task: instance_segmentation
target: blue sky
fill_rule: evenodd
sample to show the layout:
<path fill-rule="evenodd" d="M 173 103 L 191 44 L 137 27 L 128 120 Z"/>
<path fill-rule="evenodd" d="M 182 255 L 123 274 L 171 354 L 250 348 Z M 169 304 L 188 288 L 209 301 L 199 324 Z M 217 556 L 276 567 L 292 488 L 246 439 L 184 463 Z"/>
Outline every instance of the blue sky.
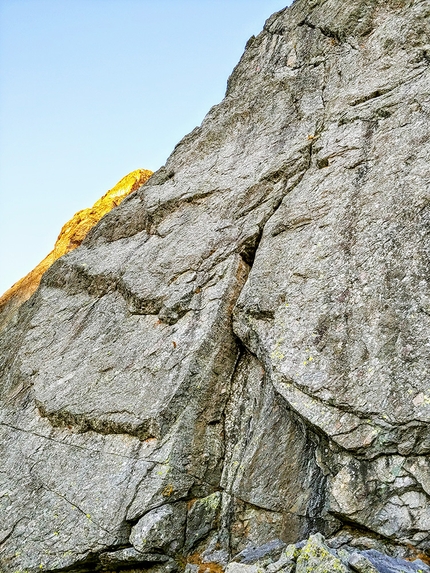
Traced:
<path fill-rule="evenodd" d="M 52 248 L 61 226 L 78 210 L 89 206 L 126 174 L 139 167 L 155 170 L 163 165 L 176 143 L 202 121 L 209 108 L 223 99 L 227 79 L 242 54 L 247 38 L 261 31 L 266 18 L 287 5 L 287 0 L 0 0 L 0 294 L 34 267 Z"/>

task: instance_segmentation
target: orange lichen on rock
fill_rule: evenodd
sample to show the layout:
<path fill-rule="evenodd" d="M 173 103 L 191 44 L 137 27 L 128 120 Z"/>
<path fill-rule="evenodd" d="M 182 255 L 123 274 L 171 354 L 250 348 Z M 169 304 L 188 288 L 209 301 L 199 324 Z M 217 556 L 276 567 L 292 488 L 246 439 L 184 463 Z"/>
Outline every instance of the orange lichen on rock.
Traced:
<path fill-rule="evenodd" d="M 194 554 L 190 556 L 188 556 L 186 562 L 198 566 L 198 573 L 224 573 L 224 568 L 219 564 L 211 562 L 204 562 L 198 552 Z"/>
<path fill-rule="evenodd" d="M 92 207 L 79 211 L 63 226 L 53 249 L 33 270 L 15 284 L 0 297 L 0 330 L 8 323 L 22 304 L 30 298 L 39 285 L 42 277 L 46 270 L 60 257 L 79 246 L 93 226 L 106 214 L 115 207 L 119 205 L 125 197 L 145 183 L 152 176 L 152 171 L 142 169 L 138 169 L 125 176 L 110 190 L 97 201 Z"/>

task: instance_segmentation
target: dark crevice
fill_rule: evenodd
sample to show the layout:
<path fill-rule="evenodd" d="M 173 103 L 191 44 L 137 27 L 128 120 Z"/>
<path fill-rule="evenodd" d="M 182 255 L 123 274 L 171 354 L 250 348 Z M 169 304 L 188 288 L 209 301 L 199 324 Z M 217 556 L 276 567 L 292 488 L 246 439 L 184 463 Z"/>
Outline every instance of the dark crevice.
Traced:
<path fill-rule="evenodd" d="M 270 321 L 274 319 L 275 318 L 275 314 L 273 310 L 269 309 L 264 309 L 260 308 L 257 304 L 253 307 L 248 309 L 248 315 L 253 318 L 259 320 L 266 321 Z"/>
<path fill-rule="evenodd" d="M 325 168 L 329 166 L 329 158 L 327 157 L 323 157 L 325 158 L 318 159 L 316 163 L 319 170 L 320 169 Z"/>
<path fill-rule="evenodd" d="M 341 445 L 336 442 L 336 446 L 341 450 L 351 455 L 352 454 L 358 459 L 362 459 L 370 461 L 383 457 L 396 455 L 400 455 L 404 458 L 421 456 L 425 456 L 429 452 L 424 452 L 421 454 L 399 454 L 397 447 L 405 438 L 401 435 L 395 433 L 398 432 L 417 429 L 426 430 L 426 425 L 421 424 L 417 421 L 398 424 L 394 426 L 389 424 L 385 421 L 379 421 L 376 414 L 365 413 L 357 412 L 351 407 L 344 404 L 335 404 L 319 398 L 310 392 L 306 388 L 290 379 L 287 382 L 292 385 L 295 389 L 311 399 L 317 401 L 329 409 L 334 409 L 344 414 L 349 414 L 354 416 L 359 420 L 362 425 L 371 425 L 386 432 L 393 432 L 391 439 L 386 445 L 386 449 L 383 451 L 373 449 L 373 443 L 369 446 L 358 447 L 349 449 Z M 320 435 L 327 437 L 325 433 L 319 426 L 315 425 L 307 419 L 303 418 L 305 422 L 312 430 Z M 332 440 L 336 440 L 336 437 L 351 433 L 351 429 L 347 431 L 333 434 Z M 294 410 L 298 416 L 302 417 L 302 415 Z M 419 441 L 419 434 L 417 434 L 416 441 Z M 373 441 L 377 441 L 377 435 Z"/>
<path fill-rule="evenodd" d="M 18 432 L 22 432 L 28 434 L 30 434 L 39 438 L 65 446 L 76 449 L 85 450 L 94 454 L 99 454 L 103 452 L 95 448 L 89 448 L 79 445 L 73 443 L 65 442 L 59 439 L 55 439 L 49 436 L 43 435 L 43 434 L 31 431 L 21 428 L 0 421 L 0 426 L 6 427 Z M 136 460 L 138 458 L 134 456 L 128 456 L 111 451 L 106 453 L 111 456 L 115 456 L 121 458 Z"/>
<path fill-rule="evenodd" d="M 366 526 L 347 517 L 340 513 L 334 511 L 330 511 L 330 514 L 341 522 L 344 526 L 346 528 L 360 537 L 365 536 L 382 542 L 387 545 L 400 546 L 406 547 L 413 552 L 414 551 L 419 551 L 408 543 L 403 543 L 397 538 L 392 538 L 383 535 Z"/>
<path fill-rule="evenodd" d="M 275 226 L 271 233 L 272 237 L 275 237 L 282 233 L 286 231 L 290 231 L 302 228 L 312 223 L 313 219 L 309 216 L 302 216 L 294 219 L 286 223 L 282 223 L 282 222 Z"/>
<path fill-rule="evenodd" d="M 254 510 L 268 512 L 266 513 L 281 514 L 285 514 L 298 515 L 285 510 L 274 510 L 262 505 L 258 505 L 257 503 L 253 503 L 236 495 L 232 492 L 226 490 L 226 494 L 227 493 L 236 500 L 244 504 L 249 508 Z"/>
<path fill-rule="evenodd" d="M 349 104 L 352 108 L 358 105 L 380 97 L 393 90 L 395 88 L 386 88 L 384 89 L 380 88 L 355 100 Z"/>
<path fill-rule="evenodd" d="M 124 423 L 116 422 L 108 420 L 103 420 L 99 418 L 92 418 L 85 414 L 73 414 L 63 410 L 52 412 L 48 412 L 45 407 L 40 401 L 36 400 L 35 403 L 41 417 L 48 419 L 51 425 L 56 428 L 74 430 L 81 434 L 91 431 L 104 435 L 122 434 L 138 438 L 141 442 L 150 439 L 156 439 L 160 437 L 160 430 L 155 420 L 146 420 L 140 424 Z"/>
<path fill-rule="evenodd" d="M 42 569 L 47 573 L 85 573 L 107 571 L 125 571 L 132 570 L 136 573 L 137 570 L 143 570 L 166 560 L 160 555 L 161 559 L 157 562 L 153 561 L 149 562 L 144 560 L 144 554 L 142 554 L 142 560 L 131 564 L 126 564 L 110 567 L 103 566 L 100 559 L 103 555 L 120 551 L 124 549 L 128 549 L 134 547 L 130 544 L 126 544 L 114 544 L 110 546 L 107 546 L 98 552 L 91 552 L 85 557 L 66 567 L 51 569 Z"/>
<path fill-rule="evenodd" d="M 342 43 L 342 39 L 339 33 L 335 31 L 331 30 L 327 27 L 318 26 L 314 24 L 306 18 L 300 22 L 299 22 L 298 26 L 301 27 L 306 26 L 311 29 L 317 30 L 326 37 L 336 40 L 336 42 Z"/>
<path fill-rule="evenodd" d="M 4 537 L 0 539 L 0 549 L 2 545 L 5 544 L 8 539 L 12 536 L 15 531 L 16 527 L 23 521 L 27 519 L 29 519 L 25 517 L 22 517 L 14 523 L 10 530 Z"/>
<path fill-rule="evenodd" d="M 119 293 L 124 299 L 132 314 L 147 315 L 157 315 L 161 308 L 164 300 L 163 297 L 143 299 L 139 297 L 128 288 L 124 283 L 121 277 L 116 277 L 106 274 L 91 275 L 86 267 L 79 265 L 69 265 L 66 259 L 61 258 L 52 266 L 49 272 L 45 274 L 44 285 L 50 287 L 63 289 L 68 294 L 72 295 L 83 291 L 92 296 L 98 299 L 115 292 Z"/>
<path fill-rule="evenodd" d="M 71 414 L 67 412 L 46 413 L 44 406 L 40 402 L 36 401 L 36 406 L 41 416 L 47 418 L 53 428 L 67 429 L 79 433 L 84 433 L 92 431 L 102 435 L 125 435 L 135 437 L 142 441 L 157 439 L 158 431 L 156 433 L 152 427 L 151 431 L 141 425 L 136 427 L 129 427 L 132 425 L 124 424 L 114 423 L 97 419 L 89 419 L 85 416 Z M 218 489 L 212 484 L 199 477 L 189 473 L 182 468 L 175 466 L 170 462 L 166 463 L 145 456 L 144 461 L 160 466 L 167 465 L 176 471 L 194 479 L 198 485 L 204 485 L 216 490 Z M 215 425 L 221 422 L 219 419 L 208 423 L 208 425 Z M 188 500 L 187 495 L 180 498 L 175 498 L 175 502 L 181 499 Z M 155 423 L 150 420 L 145 423 L 149 425 Z M 144 514 L 135 520 L 136 523 Z M 139 457 L 129 459 L 139 460 Z M 43 436 L 40 437 L 50 439 Z"/>
<path fill-rule="evenodd" d="M 327 521 L 327 515 L 325 511 L 326 501 L 325 497 L 327 476 L 323 472 L 316 460 L 317 449 L 325 446 L 328 442 L 327 436 L 316 433 L 299 414 L 294 411 L 282 395 L 274 388 L 264 365 L 255 353 L 251 350 L 238 337 L 238 345 L 241 350 L 234 376 L 240 367 L 244 365 L 243 359 L 252 356 L 261 366 L 264 372 L 264 383 L 270 385 L 272 389 L 275 408 L 285 408 L 298 434 L 305 437 L 306 452 L 303 456 L 303 464 L 300 470 L 312 486 L 312 492 L 305 513 L 290 511 L 283 507 L 274 507 L 256 502 L 239 494 L 229 487 L 224 491 L 233 498 L 243 503 L 248 507 L 255 510 L 267 512 L 279 515 L 290 515 L 303 521 L 303 535 L 321 531 L 325 534 L 333 532 L 333 527 Z M 240 432 L 245 438 L 241 445 L 241 457 L 245 456 L 246 449 L 255 438 L 251 429 L 244 426 Z M 232 474 L 229 479 L 229 486 L 234 484 L 236 477 Z M 231 427 L 232 436 L 237 436 L 238 430 Z M 253 407 L 259 410 L 262 406 L 254 403 Z M 314 460 L 314 466 L 310 467 L 309 460 Z M 255 416 L 251 415 L 248 422 L 251 423 Z M 240 418 L 243 424 L 242 414 L 238 413 Z M 231 464 L 232 458 L 225 462 Z"/>
<path fill-rule="evenodd" d="M 353 50 L 357 50 L 357 47 L 347 39 L 347 35 L 344 33 L 336 31 L 331 29 L 327 26 L 319 26 L 311 22 L 306 18 L 297 24 L 300 27 L 306 26 L 310 29 L 319 31 L 323 36 L 332 40 L 334 44 L 346 45 L 353 49 Z"/>
<path fill-rule="evenodd" d="M 267 224 L 273 217 L 281 206 L 286 195 L 287 195 L 300 184 L 307 171 L 311 165 L 312 157 L 312 147 L 314 142 L 313 141 L 306 146 L 305 150 L 307 154 L 306 163 L 302 172 L 296 171 L 293 175 L 297 177 L 293 185 L 287 188 L 286 193 L 283 194 L 277 202 L 261 228 L 259 243 L 264 230 L 264 229 Z M 280 223 L 273 228 L 271 235 L 275 236 L 287 230 L 291 230 L 311 223 L 311 218 L 299 218 L 296 222 L 286 223 Z M 273 313 L 269 313 L 271 314 L 270 318 L 273 318 Z M 275 176 L 279 176 L 277 172 Z"/>
<path fill-rule="evenodd" d="M 252 268 L 255 259 L 256 253 L 262 237 L 263 229 L 261 228 L 258 233 L 252 236 L 248 237 L 242 245 L 241 245 L 239 253 L 246 264 L 251 268 Z"/>

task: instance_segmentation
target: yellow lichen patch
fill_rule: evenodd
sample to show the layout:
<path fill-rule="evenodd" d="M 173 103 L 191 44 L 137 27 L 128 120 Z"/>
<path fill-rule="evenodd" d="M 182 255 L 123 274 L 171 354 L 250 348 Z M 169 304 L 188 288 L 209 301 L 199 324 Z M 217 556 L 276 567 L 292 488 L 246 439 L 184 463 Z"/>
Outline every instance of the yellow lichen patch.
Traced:
<path fill-rule="evenodd" d="M 124 198 L 145 183 L 153 173 L 149 170 L 139 169 L 132 172 L 119 181 L 115 186 L 104 195 L 91 207 L 78 212 L 63 226 L 53 249 L 33 270 L 22 279 L 13 285 L 0 299 L 0 330 L 9 322 L 19 308 L 36 290 L 44 273 L 57 259 L 80 245 L 93 226 L 106 214 L 121 203 Z"/>
<path fill-rule="evenodd" d="M 165 497 L 170 497 L 174 492 L 174 488 L 172 484 L 169 484 L 163 489 L 162 494 Z"/>

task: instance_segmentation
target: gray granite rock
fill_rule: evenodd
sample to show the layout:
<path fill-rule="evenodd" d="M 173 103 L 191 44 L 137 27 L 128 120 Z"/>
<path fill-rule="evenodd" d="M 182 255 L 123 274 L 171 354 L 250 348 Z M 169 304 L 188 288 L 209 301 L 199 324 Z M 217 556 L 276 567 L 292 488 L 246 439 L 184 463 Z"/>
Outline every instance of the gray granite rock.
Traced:
<path fill-rule="evenodd" d="M 367 557 L 357 552 L 353 552 L 348 559 L 348 563 L 353 570 L 359 573 L 378 573 L 378 568 L 374 567 L 371 561 Z"/>
<path fill-rule="evenodd" d="M 167 504 L 153 510 L 144 515 L 131 530 L 130 541 L 136 550 L 142 553 L 158 553 L 170 555 L 175 555 L 182 547 L 184 543 L 184 538 L 183 536 L 186 518 L 186 506 L 184 502 L 179 502 L 172 505 Z"/>
<path fill-rule="evenodd" d="M 259 568 L 257 565 L 246 564 L 234 562 L 230 562 L 232 563 L 229 563 L 226 569 L 226 573 L 260 573 Z"/>
<path fill-rule="evenodd" d="M 373 571 L 377 571 L 380 573 L 430 573 L 430 568 L 419 559 L 417 559 L 411 562 L 403 559 L 392 557 L 375 550 L 362 551 L 360 561 L 355 561 L 354 567 L 357 568 L 357 564 L 361 563 L 365 560 L 373 565 L 373 570 L 368 569 L 369 573 L 373 573 Z M 363 567 L 360 571 L 360 573 L 367 573 L 367 569 L 366 572 Z"/>
<path fill-rule="evenodd" d="M 159 562 L 166 562 L 170 559 L 165 555 L 160 554 L 144 553 L 137 551 L 134 547 L 101 554 L 100 558 L 100 562 L 103 568 L 107 570 L 118 569 L 133 566 L 141 566 Z"/>
<path fill-rule="evenodd" d="M 338 550 L 330 548 L 321 534 L 311 536 L 293 551 L 291 546 L 285 551 L 277 561 L 275 558 L 261 559 L 251 564 L 242 563 L 238 564 L 234 561 L 229 563 L 226 571 L 232 573 L 325 573 L 428 573 L 430 569 L 419 559 L 412 561 L 394 557 L 375 550 L 355 551 L 351 548 Z"/>
<path fill-rule="evenodd" d="M 418 553 L 430 551 L 430 398 L 428 387 L 430 308 L 428 233 L 430 213 L 430 8 L 428 0 L 300 0 L 268 19 L 262 32 L 248 42 L 244 55 L 230 77 L 225 100 L 210 110 L 202 124 L 180 142 L 161 170 L 98 223 L 79 248 L 58 260 L 44 276 L 38 292 L 20 309 L 18 318 L 0 334 L 0 568 L 4 573 L 71 570 L 84 571 L 100 567 L 101 556 L 129 547 L 131 531 L 137 548 L 146 544 L 136 533 L 158 508 L 187 507 L 160 537 L 164 552 L 181 546 L 186 536 L 203 554 L 236 555 L 249 546 L 259 547 L 276 538 L 292 544 L 318 531 L 330 537 L 347 523 L 356 538 L 366 530 L 387 543 Z M 220 491 L 221 505 L 215 520 L 191 507 Z M 155 567 L 176 568 L 187 561 L 185 555 Z M 304 548 L 297 559 L 298 573 L 309 569 Z M 329 558 L 343 570 L 344 563 L 327 549 Z"/>
<path fill-rule="evenodd" d="M 278 560 L 271 563 L 267 565 L 265 569 L 266 573 L 292 573 L 295 569 L 295 562 L 287 556 L 286 552 L 283 552 Z"/>
<path fill-rule="evenodd" d="M 279 557 L 283 549 L 286 549 L 286 544 L 277 538 L 261 546 L 255 547 L 247 547 L 234 557 L 233 561 L 246 564 L 251 564 L 259 562 L 265 559 L 272 561 L 276 561 Z"/>

